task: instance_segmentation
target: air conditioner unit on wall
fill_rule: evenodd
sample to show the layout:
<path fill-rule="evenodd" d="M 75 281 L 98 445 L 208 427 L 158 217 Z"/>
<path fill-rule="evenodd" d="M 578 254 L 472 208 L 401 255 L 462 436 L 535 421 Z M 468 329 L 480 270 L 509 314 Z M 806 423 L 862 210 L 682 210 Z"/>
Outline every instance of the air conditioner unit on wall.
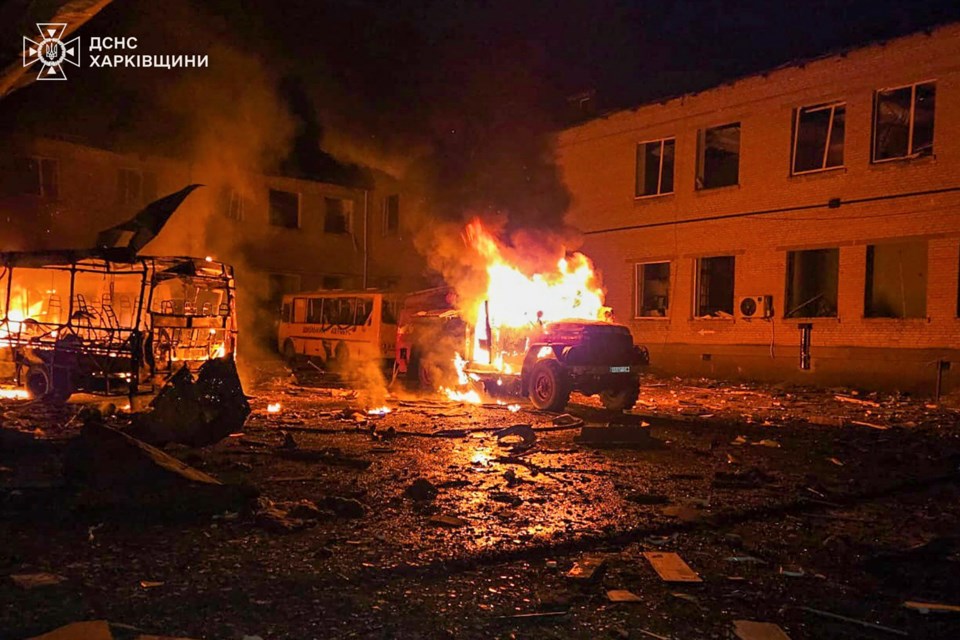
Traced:
<path fill-rule="evenodd" d="M 773 295 L 761 295 L 759 296 L 748 296 L 739 298 L 738 311 L 739 317 L 745 319 L 770 319 L 773 315 Z"/>

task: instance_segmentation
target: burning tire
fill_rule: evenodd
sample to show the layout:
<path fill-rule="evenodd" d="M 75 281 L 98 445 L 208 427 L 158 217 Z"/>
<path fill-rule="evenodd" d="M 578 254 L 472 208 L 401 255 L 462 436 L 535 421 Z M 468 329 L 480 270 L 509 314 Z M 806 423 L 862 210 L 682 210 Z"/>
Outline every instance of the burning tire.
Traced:
<path fill-rule="evenodd" d="M 625 411 L 631 409 L 636 403 L 639 397 L 639 384 L 616 390 L 607 390 L 599 392 L 600 398 L 605 408 L 616 411 Z"/>
<path fill-rule="evenodd" d="M 539 409 L 549 411 L 558 412 L 563 410 L 568 402 L 571 391 L 571 386 L 568 377 L 559 363 L 553 360 L 544 360 L 537 363 L 531 372 L 529 384 L 529 396 L 534 406 Z"/>

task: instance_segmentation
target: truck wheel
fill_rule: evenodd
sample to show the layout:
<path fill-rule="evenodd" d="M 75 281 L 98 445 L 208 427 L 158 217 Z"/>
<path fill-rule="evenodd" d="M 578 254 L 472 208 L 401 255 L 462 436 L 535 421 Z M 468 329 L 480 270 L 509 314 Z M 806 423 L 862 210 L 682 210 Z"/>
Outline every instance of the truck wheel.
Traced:
<path fill-rule="evenodd" d="M 571 391 L 569 381 L 560 364 L 553 360 L 545 360 L 538 363 L 533 367 L 529 384 L 529 396 L 534 406 L 538 409 L 555 412 L 559 412 L 563 410 L 568 402 Z"/>
<path fill-rule="evenodd" d="M 637 385 L 617 390 L 611 390 L 601 391 L 599 395 L 602 402 L 606 409 L 617 411 L 623 411 L 631 409 L 636 403 L 639 397 L 639 388 Z"/>

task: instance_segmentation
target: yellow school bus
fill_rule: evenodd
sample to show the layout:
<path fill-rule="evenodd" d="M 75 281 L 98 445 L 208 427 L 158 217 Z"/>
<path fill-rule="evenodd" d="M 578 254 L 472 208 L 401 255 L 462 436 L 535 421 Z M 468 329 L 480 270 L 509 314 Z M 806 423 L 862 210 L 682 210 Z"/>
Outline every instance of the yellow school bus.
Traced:
<path fill-rule="evenodd" d="M 372 291 L 324 291 L 288 294 L 283 297 L 278 335 L 278 348 L 290 365 L 295 366 L 305 362 L 312 362 L 323 368 L 333 370 L 344 367 L 351 361 L 380 360 L 385 367 L 392 368 L 395 357 L 399 296 Z"/>

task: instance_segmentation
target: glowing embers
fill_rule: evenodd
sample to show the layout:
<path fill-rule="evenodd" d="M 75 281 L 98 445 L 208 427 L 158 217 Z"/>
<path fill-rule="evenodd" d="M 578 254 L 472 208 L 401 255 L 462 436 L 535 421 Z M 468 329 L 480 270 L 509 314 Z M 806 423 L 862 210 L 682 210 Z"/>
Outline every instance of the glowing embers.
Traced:
<path fill-rule="evenodd" d="M 6 388 L 0 388 L 0 399 L 10 399 L 25 400 L 31 397 L 28 391 L 24 389 L 10 388 L 4 387 Z"/>
<path fill-rule="evenodd" d="M 367 415 L 381 417 L 388 414 L 393 410 L 389 407 L 385 406 L 380 406 L 382 407 L 373 408 L 366 410 Z"/>
<path fill-rule="evenodd" d="M 267 407 L 267 413 L 280 413 L 282 409 L 281 403 L 278 402 L 274 403 L 269 403 Z"/>

